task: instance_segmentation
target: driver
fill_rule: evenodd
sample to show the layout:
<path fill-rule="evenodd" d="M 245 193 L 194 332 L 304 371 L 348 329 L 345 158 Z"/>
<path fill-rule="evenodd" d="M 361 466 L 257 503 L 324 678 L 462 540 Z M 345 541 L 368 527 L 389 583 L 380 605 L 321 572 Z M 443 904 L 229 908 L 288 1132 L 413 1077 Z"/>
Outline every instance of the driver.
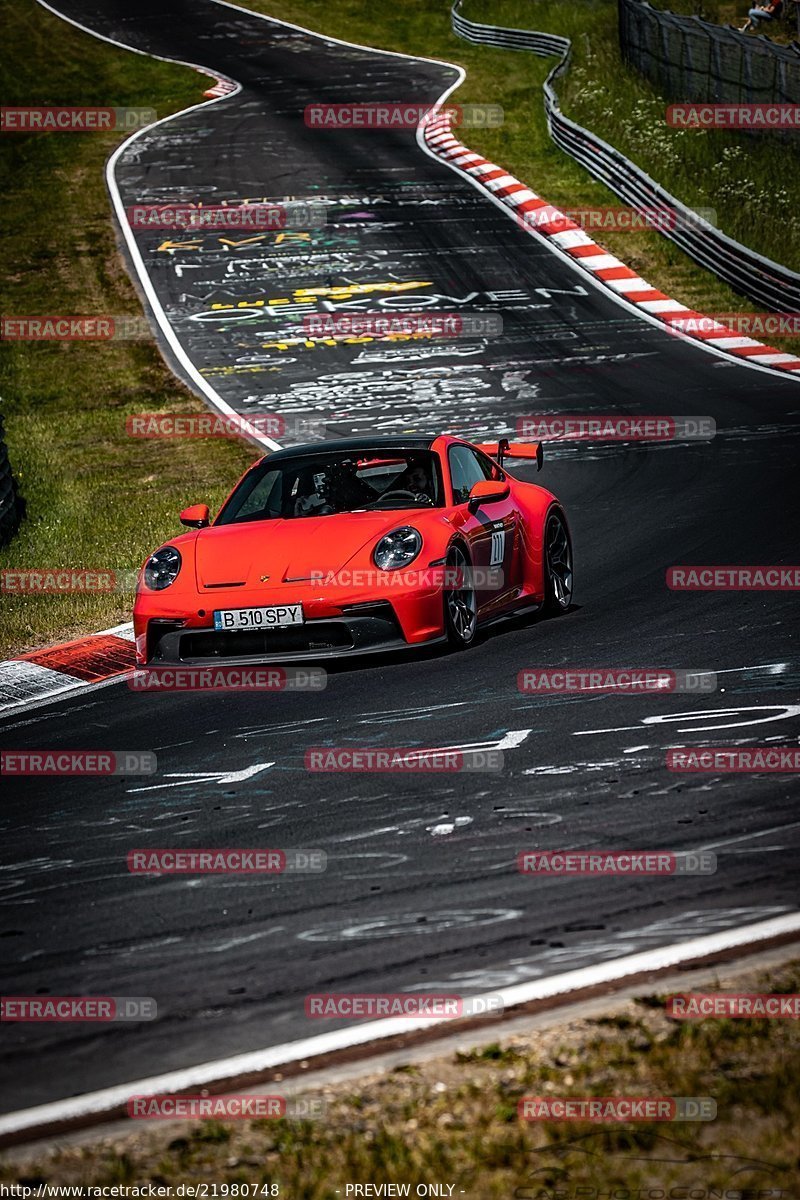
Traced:
<path fill-rule="evenodd" d="M 391 490 L 405 490 L 411 492 L 416 500 L 428 504 L 433 504 L 433 484 L 427 466 L 423 460 L 411 459 L 403 472 L 393 484 Z"/>
<path fill-rule="evenodd" d="M 327 481 L 325 474 L 321 473 L 304 472 L 303 476 L 298 479 L 297 491 L 293 506 L 293 517 L 300 517 L 322 515 L 328 515 L 334 511 L 333 507 L 326 501 Z"/>

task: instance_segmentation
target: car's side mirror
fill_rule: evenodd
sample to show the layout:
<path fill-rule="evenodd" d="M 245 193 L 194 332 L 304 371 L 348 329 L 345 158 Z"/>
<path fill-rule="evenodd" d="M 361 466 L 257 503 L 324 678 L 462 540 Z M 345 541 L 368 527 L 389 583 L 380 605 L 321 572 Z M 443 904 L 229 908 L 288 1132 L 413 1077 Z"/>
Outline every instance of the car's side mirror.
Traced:
<path fill-rule="evenodd" d="M 180 520 L 183 525 L 193 528 L 201 529 L 210 525 L 210 513 L 207 504 L 197 504 L 184 509 L 180 514 Z"/>
<path fill-rule="evenodd" d="M 510 494 L 510 486 L 506 481 L 482 480 L 475 483 L 471 488 L 468 501 L 470 510 L 474 511 L 483 505 L 493 502 L 507 499 Z"/>

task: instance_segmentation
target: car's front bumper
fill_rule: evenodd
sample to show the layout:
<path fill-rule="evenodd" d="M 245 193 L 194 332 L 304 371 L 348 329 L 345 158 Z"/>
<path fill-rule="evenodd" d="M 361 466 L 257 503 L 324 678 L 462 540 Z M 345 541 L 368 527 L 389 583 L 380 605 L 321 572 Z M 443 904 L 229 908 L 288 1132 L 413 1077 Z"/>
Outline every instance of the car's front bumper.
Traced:
<path fill-rule="evenodd" d="M 225 631 L 203 628 L 174 629 L 165 624 L 161 635 L 151 639 L 151 654 L 148 665 L 156 667 L 160 664 L 195 666 L 214 664 L 252 664 L 320 659 L 380 651 L 408 649 L 413 644 L 406 641 L 390 604 L 385 602 L 355 607 L 339 616 L 307 620 L 302 624 L 267 630 Z"/>
<path fill-rule="evenodd" d="M 352 589 L 327 589 L 322 597 L 318 589 L 294 588 L 231 590 L 189 594 L 139 592 L 134 610 L 137 662 L 140 666 L 174 665 L 233 664 L 323 659 L 384 650 L 396 650 L 431 643 L 444 635 L 442 590 L 440 585 L 423 588 L 405 587 L 389 588 L 383 593 L 354 595 Z M 303 603 L 304 624 L 266 630 L 216 631 L 213 626 L 213 610 L 269 606 L 289 603 Z"/>

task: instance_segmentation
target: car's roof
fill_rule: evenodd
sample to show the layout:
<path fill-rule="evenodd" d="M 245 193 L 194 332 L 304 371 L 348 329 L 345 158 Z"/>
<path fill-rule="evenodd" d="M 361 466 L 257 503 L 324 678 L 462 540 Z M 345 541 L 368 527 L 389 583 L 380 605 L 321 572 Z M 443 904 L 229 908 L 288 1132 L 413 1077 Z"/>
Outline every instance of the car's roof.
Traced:
<path fill-rule="evenodd" d="M 369 435 L 362 437 L 321 441 L 289 447 L 275 452 L 267 456 L 270 463 L 291 459 L 299 456 L 324 454 L 329 452 L 401 450 L 416 450 L 429 449 L 438 435 L 391 435 L 381 436 Z"/>

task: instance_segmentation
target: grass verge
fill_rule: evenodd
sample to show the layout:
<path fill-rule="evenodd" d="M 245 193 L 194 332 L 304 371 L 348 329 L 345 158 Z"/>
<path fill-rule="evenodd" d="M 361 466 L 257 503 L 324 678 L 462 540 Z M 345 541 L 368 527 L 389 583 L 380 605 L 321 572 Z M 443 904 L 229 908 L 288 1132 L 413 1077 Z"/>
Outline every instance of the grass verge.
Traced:
<path fill-rule="evenodd" d="M 75 1186 L 154 1183 L 174 1190 L 187 1181 L 207 1183 L 207 1195 L 242 1196 L 241 1184 L 268 1190 L 248 1193 L 315 1200 L 344 1200 L 346 1184 L 408 1183 L 436 1182 L 454 1187 L 452 1195 L 491 1200 L 599 1200 L 603 1193 L 626 1200 L 662 1197 L 739 1200 L 792 1196 L 799 1165 L 796 1132 L 800 1119 L 800 1026 L 793 1020 L 715 1019 L 679 1023 L 664 1016 L 664 996 L 646 994 L 634 1001 L 610 1003 L 605 1015 L 502 1040 L 494 1044 L 396 1068 L 389 1075 L 367 1078 L 357 1090 L 345 1083 L 324 1088 L 326 1119 L 313 1122 L 264 1121 L 186 1124 L 130 1132 L 0 1166 L 0 1181 L 13 1179 L 30 1186 L 53 1182 Z M 528 1123 L 517 1118 L 517 1103 L 522 1096 L 682 1096 L 714 1098 L 718 1107 L 715 1121 L 664 1124 Z M 707 990 L 730 988 L 745 992 L 796 993 L 800 988 L 800 960 L 768 971 L 710 972 Z M 228 1192 L 212 1191 L 212 1184 L 228 1186 Z"/>
<path fill-rule="evenodd" d="M 244 443 L 218 440 L 136 440 L 125 436 L 125 416 L 141 411 L 202 412 L 205 406 L 175 379 L 152 342 L 3 342 L 0 346 L 0 386 L 10 459 L 27 505 L 27 518 L 15 540 L 0 552 L 0 567 L 17 570 L 51 568 L 136 569 L 150 549 L 179 530 L 177 512 L 191 501 L 219 502 L 256 452 Z M 103 164 L 124 133 L 3 134 L 0 150 L 5 186 L 0 208 L 3 229 L 2 272 L 5 282 L 1 308 L 5 315 L 141 315 L 142 310 L 116 245 Z M 2 103 L 154 107 L 160 117 L 201 101 L 209 80 L 193 70 L 160 62 L 114 48 L 66 24 L 30 0 L 5 0 L 0 4 L 7 68 Z M 3 594 L 0 658 L 129 619 L 132 595 L 21 595 Z"/>

